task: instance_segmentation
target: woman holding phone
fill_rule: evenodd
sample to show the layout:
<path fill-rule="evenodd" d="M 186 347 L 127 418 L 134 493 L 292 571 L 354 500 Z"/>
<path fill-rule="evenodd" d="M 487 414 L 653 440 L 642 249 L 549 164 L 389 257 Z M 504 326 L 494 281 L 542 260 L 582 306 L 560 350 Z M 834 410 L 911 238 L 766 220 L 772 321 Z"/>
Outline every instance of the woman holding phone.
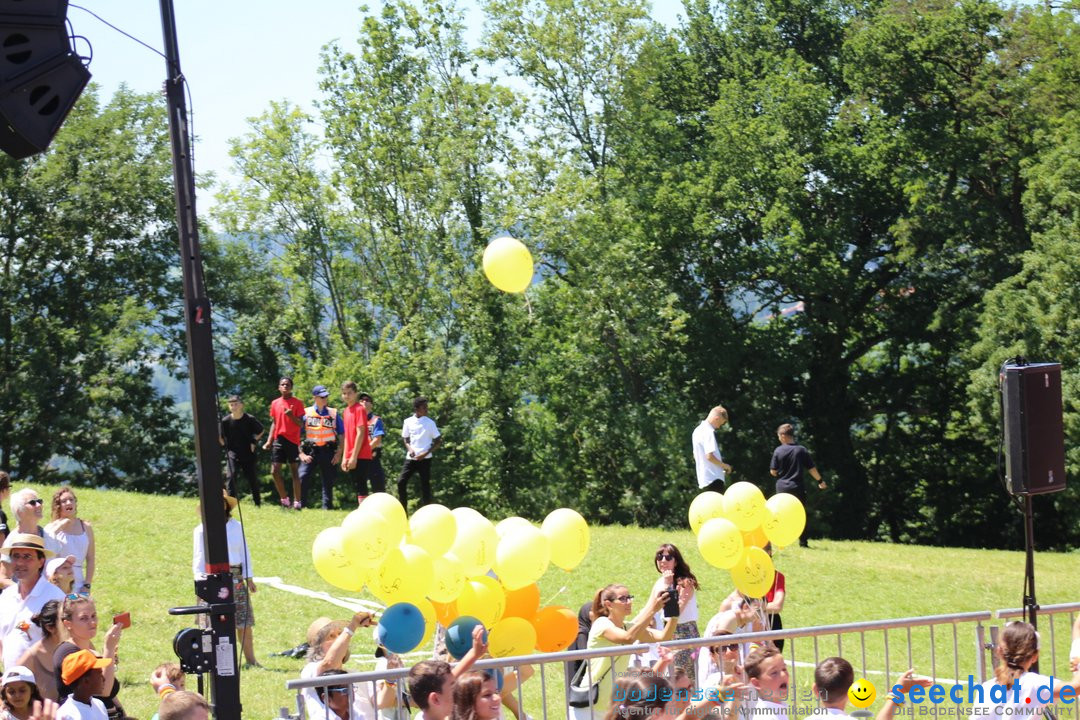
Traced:
<path fill-rule="evenodd" d="M 63 661 L 68 655 L 81 650 L 95 650 L 93 642 L 98 629 L 98 618 L 94 601 L 87 595 L 67 595 L 61 609 L 61 621 L 68 635 L 69 639 L 58 646 L 53 655 L 53 666 L 57 684 L 59 702 L 63 702 L 72 692 L 72 688 L 63 683 L 61 673 Z M 104 637 L 102 657 L 114 660 L 103 670 L 104 678 L 102 686 L 105 692 L 102 696 L 97 696 L 105 706 L 110 720 L 126 717 L 122 707 L 116 699 L 119 689 L 119 683 L 115 676 L 116 670 L 116 657 L 123 627 L 122 623 L 114 622 Z"/>
<path fill-rule="evenodd" d="M 666 618 L 673 616 L 678 617 L 674 632 L 674 639 L 700 638 L 697 623 L 699 615 L 696 597 L 696 592 L 700 587 L 698 581 L 676 546 L 665 542 L 657 550 L 654 557 L 654 565 L 661 576 L 652 587 L 654 593 L 659 589 L 675 588 L 677 595 L 670 597 L 662 615 L 658 613 L 654 625 L 657 629 L 663 627 Z M 678 650 L 673 658 L 675 666 L 682 669 L 690 679 L 692 687 L 697 688 L 694 650 Z"/>
<path fill-rule="evenodd" d="M 625 586 L 620 584 L 611 584 L 597 591 L 593 599 L 590 615 L 592 619 L 587 645 L 588 649 L 670 640 L 674 634 L 677 618 L 673 616 L 666 621 L 661 631 L 651 627 L 652 616 L 662 609 L 668 597 L 667 584 L 661 590 L 654 590 L 645 607 L 627 624 L 632 608 L 633 597 Z M 579 720 L 588 720 L 593 716 L 599 717 L 608 710 L 612 700 L 613 676 L 620 676 L 625 673 L 629 664 L 630 655 L 603 656 L 589 660 L 587 669 L 576 684 L 578 688 L 587 689 L 593 685 L 599 685 L 595 707 L 571 707 L 573 717 Z M 674 579 L 668 575 L 669 584 Z"/>

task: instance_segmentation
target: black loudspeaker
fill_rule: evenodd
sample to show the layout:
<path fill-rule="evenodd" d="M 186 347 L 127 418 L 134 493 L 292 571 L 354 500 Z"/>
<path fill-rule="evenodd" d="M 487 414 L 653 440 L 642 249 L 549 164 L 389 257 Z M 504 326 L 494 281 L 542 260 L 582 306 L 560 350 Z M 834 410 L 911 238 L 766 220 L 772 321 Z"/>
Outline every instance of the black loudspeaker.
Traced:
<path fill-rule="evenodd" d="M 0 150 L 19 159 L 44 151 L 55 135 L 89 80 L 90 74 L 80 58 L 74 54 L 66 26 L 67 0 L 0 0 Z"/>
<path fill-rule="evenodd" d="M 1057 363 L 1037 363 L 1025 365 L 1007 365 L 1003 368 L 1002 385 L 1004 428 L 1005 470 L 1009 492 L 1016 494 L 1039 494 L 1064 490 L 1066 486 L 1062 397 L 1061 365 Z"/>

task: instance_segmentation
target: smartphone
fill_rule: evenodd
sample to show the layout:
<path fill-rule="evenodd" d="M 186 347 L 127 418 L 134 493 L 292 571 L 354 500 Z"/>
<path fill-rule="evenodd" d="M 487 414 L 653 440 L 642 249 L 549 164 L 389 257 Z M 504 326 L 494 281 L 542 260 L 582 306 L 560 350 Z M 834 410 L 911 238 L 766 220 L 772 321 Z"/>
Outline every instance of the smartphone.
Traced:
<path fill-rule="evenodd" d="M 130 612 L 124 612 L 114 616 L 112 620 L 113 624 L 119 624 L 123 628 L 131 628 L 131 621 Z"/>
<path fill-rule="evenodd" d="M 663 615 L 665 619 L 679 616 L 680 612 L 678 600 L 678 590 L 674 584 L 667 589 L 668 596 L 664 606 Z"/>

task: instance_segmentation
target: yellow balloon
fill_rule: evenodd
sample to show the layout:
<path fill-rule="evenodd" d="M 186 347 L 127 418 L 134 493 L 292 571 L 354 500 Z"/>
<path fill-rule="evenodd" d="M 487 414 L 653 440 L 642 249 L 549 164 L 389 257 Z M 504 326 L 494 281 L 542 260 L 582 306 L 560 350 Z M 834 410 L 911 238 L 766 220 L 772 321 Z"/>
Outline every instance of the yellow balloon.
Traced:
<path fill-rule="evenodd" d="M 415 604 L 420 611 L 424 620 L 424 635 L 416 647 L 422 647 L 431 641 L 435 631 L 437 623 L 437 614 L 434 605 L 429 601 L 425 599 L 420 599 Z"/>
<path fill-rule="evenodd" d="M 454 541 L 456 534 L 456 520 L 449 508 L 439 504 L 431 504 L 420 507 L 408 520 L 410 543 L 419 546 L 425 550 L 433 557 L 441 556 L 449 550 Z"/>
<path fill-rule="evenodd" d="M 511 530 L 520 527 L 535 527 L 532 523 L 525 519 L 517 516 L 513 516 L 504 519 L 495 525 L 497 537 L 500 539 Z"/>
<path fill-rule="evenodd" d="M 753 547 L 747 549 L 744 557 L 730 571 L 736 588 L 745 595 L 752 598 L 763 598 L 772 587 L 775 576 L 775 571 L 771 558 L 762 548 Z"/>
<path fill-rule="evenodd" d="M 711 491 L 705 491 L 696 496 L 689 507 L 689 521 L 692 531 L 696 534 L 708 519 L 723 517 L 724 507 L 724 495 Z"/>
<path fill-rule="evenodd" d="M 743 532 L 750 532 L 759 526 L 764 519 L 765 507 L 765 499 L 763 494 L 757 486 L 751 483 L 743 481 L 734 484 L 726 490 L 723 496 L 724 500 L 724 516 L 731 521 Z"/>
<path fill-rule="evenodd" d="M 574 510 L 567 508 L 560 508 L 548 514 L 541 527 L 542 531 L 547 537 L 550 544 L 550 562 L 568 572 L 578 566 L 584 558 L 589 548 L 589 528 L 584 518 Z"/>
<path fill-rule="evenodd" d="M 462 561 L 466 576 L 482 575 L 488 571 L 494 562 L 497 544 L 497 535 L 491 522 L 478 512 L 470 508 L 460 507 L 452 511 L 456 524 L 456 535 L 450 551 Z"/>
<path fill-rule="evenodd" d="M 489 634 L 488 647 L 491 657 L 508 657 L 532 654 L 533 649 L 537 642 L 537 631 L 529 621 L 518 617 L 509 617 L 501 620 L 491 627 Z"/>
<path fill-rule="evenodd" d="M 766 503 L 767 514 L 762 526 L 765 534 L 775 546 L 782 547 L 790 545 L 798 539 L 805 528 L 806 522 L 806 516 L 805 509 L 801 501 L 794 495 L 787 493 L 778 493 L 769 499 Z"/>
<path fill-rule="evenodd" d="M 344 520 L 341 528 L 344 534 L 344 549 L 355 565 L 370 569 L 378 568 L 391 550 L 399 544 L 401 537 L 394 534 L 392 524 L 381 515 L 357 509 L 351 512 Z"/>
<path fill-rule="evenodd" d="M 370 495 L 363 502 L 358 510 L 363 513 L 371 513 L 381 516 L 390 524 L 391 532 L 398 539 L 392 544 L 396 546 L 408 529 L 408 521 L 406 511 L 397 498 L 387 493 L 383 492 Z"/>
<path fill-rule="evenodd" d="M 483 270 L 489 281 L 497 288 L 505 292 L 518 293 L 528 288 L 533 276 L 533 259 L 527 247 L 517 239 L 507 236 L 494 239 L 486 248 L 483 257 Z"/>
<path fill-rule="evenodd" d="M 456 602 L 456 608 L 459 616 L 470 616 L 479 620 L 486 628 L 490 628 L 503 617 L 506 604 L 505 593 L 498 581 L 486 575 L 471 578 L 467 581 Z"/>
<path fill-rule="evenodd" d="M 453 553 L 448 553 L 444 556 L 433 558 L 433 573 L 434 577 L 429 596 L 433 601 L 440 603 L 450 603 L 457 599 L 463 589 L 466 579 L 462 563 Z"/>
<path fill-rule="evenodd" d="M 406 544 L 392 550 L 369 581 L 369 589 L 388 606 L 401 602 L 415 603 L 429 594 L 433 581 L 433 562 L 427 552 L 416 546 Z"/>
<path fill-rule="evenodd" d="M 698 547 L 704 559 L 713 566 L 722 569 L 731 569 L 741 559 L 744 549 L 743 538 L 737 527 L 729 520 L 722 518 L 714 518 L 707 521 L 702 527 L 698 534 Z"/>
<path fill-rule="evenodd" d="M 354 564 L 344 549 L 344 534 L 341 527 L 330 527 L 321 531 L 314 541 L 312 547 L 312 560 L 317 573 L 331 585 L 352 592 L 359 592 L 367 580 L 365 571 Z"/>
<path fill-rule="evenodd" d="M 530 525 L 515 527 L 499 540 L 496 551 L 496 558 L 493 568 L 501 583 L 507 590 L 516 590 L 534 583 L 546 572 L 550 561 L 550 551 L 548 537 L 539 529 Z"/>

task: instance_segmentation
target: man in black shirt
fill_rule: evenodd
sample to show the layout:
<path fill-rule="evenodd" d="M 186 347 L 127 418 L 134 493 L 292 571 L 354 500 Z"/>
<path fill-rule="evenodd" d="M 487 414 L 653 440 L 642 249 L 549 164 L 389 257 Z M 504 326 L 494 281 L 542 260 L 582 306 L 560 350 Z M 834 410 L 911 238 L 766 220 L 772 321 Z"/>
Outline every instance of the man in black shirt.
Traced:
<path fill-rule="evenodd" d="M 248 481 L 252 493 L 255 506 L 261 506 L 261 494 L 255 460 L 255 450 L 257 442 L 264 432 L 264 427 L 255 417 L 245 412 L 243 403 L 238 395 L 233 395 L 228 398 L 229 413 L 220 420 L 220 441 L 226 451 L 227 459 L 227 491 L 229 496 L 237 498 L 241 497 L 237 490 L 236 477 L 238 472 L 243 472 Z"/>
<path fill-rule="evenodd" d="M 796 496 L 806 506 L 806 497 L 802 474 L 807 470 L 818 482 L 819 489 L 823 490 L 827 487 L 808 450 L 804 447 L 795 443 L 793 425 L 786 423 L 777 428 L 777 435 L 781 444 L 774 450 L 770 465 L 770 474 L 776 478 L 776 493 L 788 493 Z M 805 531 L 799 540 L 801 547 L 808 547 Z"/>

